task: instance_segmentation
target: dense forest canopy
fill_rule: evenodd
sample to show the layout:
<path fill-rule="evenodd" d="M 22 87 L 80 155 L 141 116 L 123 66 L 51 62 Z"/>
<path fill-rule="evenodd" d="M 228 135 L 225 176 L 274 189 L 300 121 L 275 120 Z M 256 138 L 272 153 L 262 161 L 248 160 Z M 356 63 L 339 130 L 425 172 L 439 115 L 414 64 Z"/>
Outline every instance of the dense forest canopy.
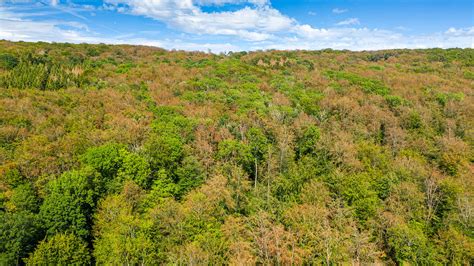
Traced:
<path fill-rule="evenodd" d="M 0 265 L 111 264 L 116 265 L 195 264 L 199 265 L 306 264 L 376 263 L 433 265 L 437 264 L 474 265 L 474 49 L 391 50 L 368 52 L 333 51 L 264 51 L 217 54 L 165 50 L 139 46 L 84 45 L 11 42 L 0 41 Z"/>

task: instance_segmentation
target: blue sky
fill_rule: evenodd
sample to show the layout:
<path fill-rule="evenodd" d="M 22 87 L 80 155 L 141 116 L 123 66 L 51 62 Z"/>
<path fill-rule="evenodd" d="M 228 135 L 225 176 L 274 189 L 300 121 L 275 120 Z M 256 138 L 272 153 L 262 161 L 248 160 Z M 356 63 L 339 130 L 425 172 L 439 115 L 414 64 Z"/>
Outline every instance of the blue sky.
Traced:
<path fill-rule="evenodd" d="M 168 49 L 198 50 L 218 52 L 227 51 L 269 49 L 322 49 L 326 48 L 358 50 L 371 50 L 397 48 L 457 47 L 474 48 L 474 1 L 462 0 L 316 0 L 104 0 L 100 1 L 84 0 L 45 0 L 41 1 L 21 0 L 0 0 L 0 39 L 12 40 L 85 43 L 123 43 L 159 46 Z"/>

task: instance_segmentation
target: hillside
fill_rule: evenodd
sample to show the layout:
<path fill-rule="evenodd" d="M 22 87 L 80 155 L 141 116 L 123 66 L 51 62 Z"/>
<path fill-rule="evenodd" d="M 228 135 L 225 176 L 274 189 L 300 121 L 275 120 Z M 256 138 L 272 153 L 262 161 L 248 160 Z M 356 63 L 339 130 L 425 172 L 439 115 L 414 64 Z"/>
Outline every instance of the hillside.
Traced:
<path fill-rule="evenodd" d="M 474 262 L 474 49 L 391 50 L 368 52 L 333 51 L 265 51 L 216 54 L 164 50 L 153 47 L 32 43 L 0 41 L 0 264 L 128 264 L 266 265 L 368 263 L 401 264 L 405 262 L 424 265 L 443 264 L 470 265 Z"/>

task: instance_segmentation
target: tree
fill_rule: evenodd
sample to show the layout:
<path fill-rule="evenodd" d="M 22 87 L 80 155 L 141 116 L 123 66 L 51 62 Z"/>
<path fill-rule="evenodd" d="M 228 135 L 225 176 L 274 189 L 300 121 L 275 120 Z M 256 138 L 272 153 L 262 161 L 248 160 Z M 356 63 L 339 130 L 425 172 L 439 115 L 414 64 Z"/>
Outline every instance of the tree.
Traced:
<path fill-rule="evenodd" d="M 363 173 L 352 175 L 347 175 L 340 173 L 335 174 L 332 176 L 333 188 L 336 194 L 346 201 L 348 205 L 354 209 L 354 214 L 363 225 L 364 223 L 375 215 L 377 209 L 380 205 L 380 201 L 375 190 L 373 188 L 371 182 L 371 175 L 363 172 Z"/>
<path fill-rule="evenodd" d="M 177 185 L 178 190 L 176 195 L 179 197 L 184 196 L 188 192 L 197 187 L 203 183 L 205 178 L 205 174 L 199 161 L 194 157 L 190 156 L 186 156 L 182 161 L 181 165 L 176 169 Z"/>
<path fill-rule="evenodd" d="M 21 259 L 27 256 L 29 252 L 33 251 L 36 244 L 42 236 L 41 224 L 36 215 L 29 212 L 21 211 L 22 212 L 8 213 L 0 213 L 0 265 L 16 265 L 21 264 Z"/>
<path fill-rule="evenodd" d="M 236 140 L 224 140 L 219 143 L 218 148 L 217 157 L 225 162 L 231 162 L 235 163 L 239 165 L 245 169 L 249 175 L 253 175 L 253 161 L 252 154 L 251 150 L 249 146 Z"/>
<path fill-rule="evenodd" d="M 81 158 L 84 163 L 98 171 L 104 179 L 104 186 L 108 192 L 113 192 L 119 190 L 124 180 L 132 180 L 144 188 L 149 188 L 152 180 L 151 169 L 148 161 L 143 157 L 136 153 L 130 152 L 121 144 L 110 143 L 97 147 L 90 148 Z"/>
<path fill-rule="evenodd" d="M 155 172 L 161 169 L 166 170 L 170 175 L 174 175 L 174 171 L 178 168 L 179 164 L 184 156 L 183 143 L 179 138 L 172 135 L 163 135 L 158 136 L 156 135 L 151 137 L 145 145 L 145 155 L 148 156 L 150 164 L 152 168 Z"/>
<path fill-rule="evenodd" d="M 27 265 L 91 265 L 91 257 L 86 242 L 73 234 L 67 234 L 59 233 L 46 240 L 41 241 L 33 253 L 25 261 Z"/>
<path fill-rule="evenodd" d="M 427 237 L 422 230 L 422 224 L 414 222 L 410 223 L 399 222 L 388 228 L 386 233 L 387 243 L 389 249 L 389 253 L 397 263 L 411 262 L 423 264 L 430 264 L 434 262 L 433 259 L 435 255 L 434 251 L 431 247 Z"/>
<path fill-rule="evenodd" d="M 248 222 L 250 227 L 250 234 L 253 239 L 254 248 L 257 252 L 258 258 L 257 262 L 264 264 L 273 264 L 277 265 L 282 264 L 287 265 L 298 264 L 302 264 L 302 260 L 301 256 L 302 250 L 296 245 L 295 237 L 292 232 L 288 231 L 279 223 L 274 223 L 267 213 L 263 212 L 260 212 L 248 218 Z"/>
<path fill-rule="evenodd" d="M 247 138 L 249 143 L 250 151 L 253 157 L 254 165 L 254 171 L 253 175 L 255 183 L 255 187 L 257 186 L 258 178 L 258 165 L 264 160 L 269 144 L 267 139 L 264 133 L 258 128 L 252 127 L 247 132 Z"/>
<path fill-rule="evenodd" d="M 153 249 L 153 244 L 146 232 L 146 223 L 142 222 L 133 212 L 133 204 L 125 198 L 123 194 L 118 195 L 113 195 L 109 196 L 102 201 L 96 214 L 96 218 L 94 224 L 94 233 L 95 237 L 94 244 L 94 256 L 97 264 L 105 264 L 118 265 L 122 264 L 131 265 L 144 265 L 149 264 L 156 260 L 157 253 Z"/>
<path fill-rule="evenodd" d="M 440 231 L 436 240 L 436 242 L 440 247 L 440 251 L 439 258 L 442 263 L 449 265 L 466 265 L 474 263 L 474 240 L 464 235 L 460 232 L 454 228 L 451 227 L 447 229 Z"/>
<path fill-rule="evenodd" d="M 38 211 L 39 205 L 39 201 L 37 197 L 36 193 L 30 183 L 26 183 L 21 185 L 20 185 L 13 189 L 9 202 L 7 202 L 6 206 L 8 210 L 18 212 L 23 211 L 35 213 Z"/>
<path fill-rule="evenodd" d="M 132 180 L 143 188 L 149 188 L 151 184 L 152 179 L 150 166 L 147 160 L 139 155 L 134 153 L 129 152 L 122 148 L 119 152 L 121 159 L 121 164 L 119 167 L 117 174 L 117 178 L 119 181 L 128 180 Z"/>
<path fill-rule="evenodd" d="M 81 161 L 87 165 L 90 166 L 99 172 L 102 176 L 104 178 L 109 180 L 115 177 L 122 163 L 122 157 L 120 152 L 124 147 L 124 145 L 112 143 L 108 143 L 101 146 L 91 148 L 87 150 L 85 154 L 81 156 Z"/>
<path fill-rule="evenodd" d="M 87 239 L 90 235 L 89 231 L 91 227 L 92 213 L 97 197 L 96 191 L 98 184 L 97 180 L 100 175 L 90 168 L 86 168 L 81 170 L 66 172 L 56 179 L 51 181 L 48 185 L 49 192 L 44 201 L 40 209 L 40 215 L 48 234 L 51 235 L 61 232 L 73 233 L 80 237 Z"/>
<path fill-rule="evenodd" d="M 320 131 L 316 126 L 310 125 L 303 131 L 302 135 L 297 138 L 296 143 L 296 153 L 299 159 L 300 158 L 307 154 L 311 154 L 315 152 L 317 143 L 319 141 L 320 137 Z"/>

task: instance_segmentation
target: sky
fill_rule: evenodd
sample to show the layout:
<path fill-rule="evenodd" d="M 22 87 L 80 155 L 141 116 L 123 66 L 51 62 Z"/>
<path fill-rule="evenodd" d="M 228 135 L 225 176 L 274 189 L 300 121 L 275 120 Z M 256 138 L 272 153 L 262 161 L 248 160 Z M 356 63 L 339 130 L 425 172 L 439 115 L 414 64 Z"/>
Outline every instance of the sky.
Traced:
<path fill-rule="evenodd" d="M 474 0 L 94 0 L 0 0 L 0 39 L 16 41 L 36 41 L 82 43 L 132 44 L 156 46 L 168 49 L 211 51 L 216 53 L 230 51 L 277 49 L 288 50 L 298 49 L 313 50 L 325 49 L 374 50 L 400 48 L 429 48 L 433 47 L 448 48 L 454 47 L 474 48 Z"/>

